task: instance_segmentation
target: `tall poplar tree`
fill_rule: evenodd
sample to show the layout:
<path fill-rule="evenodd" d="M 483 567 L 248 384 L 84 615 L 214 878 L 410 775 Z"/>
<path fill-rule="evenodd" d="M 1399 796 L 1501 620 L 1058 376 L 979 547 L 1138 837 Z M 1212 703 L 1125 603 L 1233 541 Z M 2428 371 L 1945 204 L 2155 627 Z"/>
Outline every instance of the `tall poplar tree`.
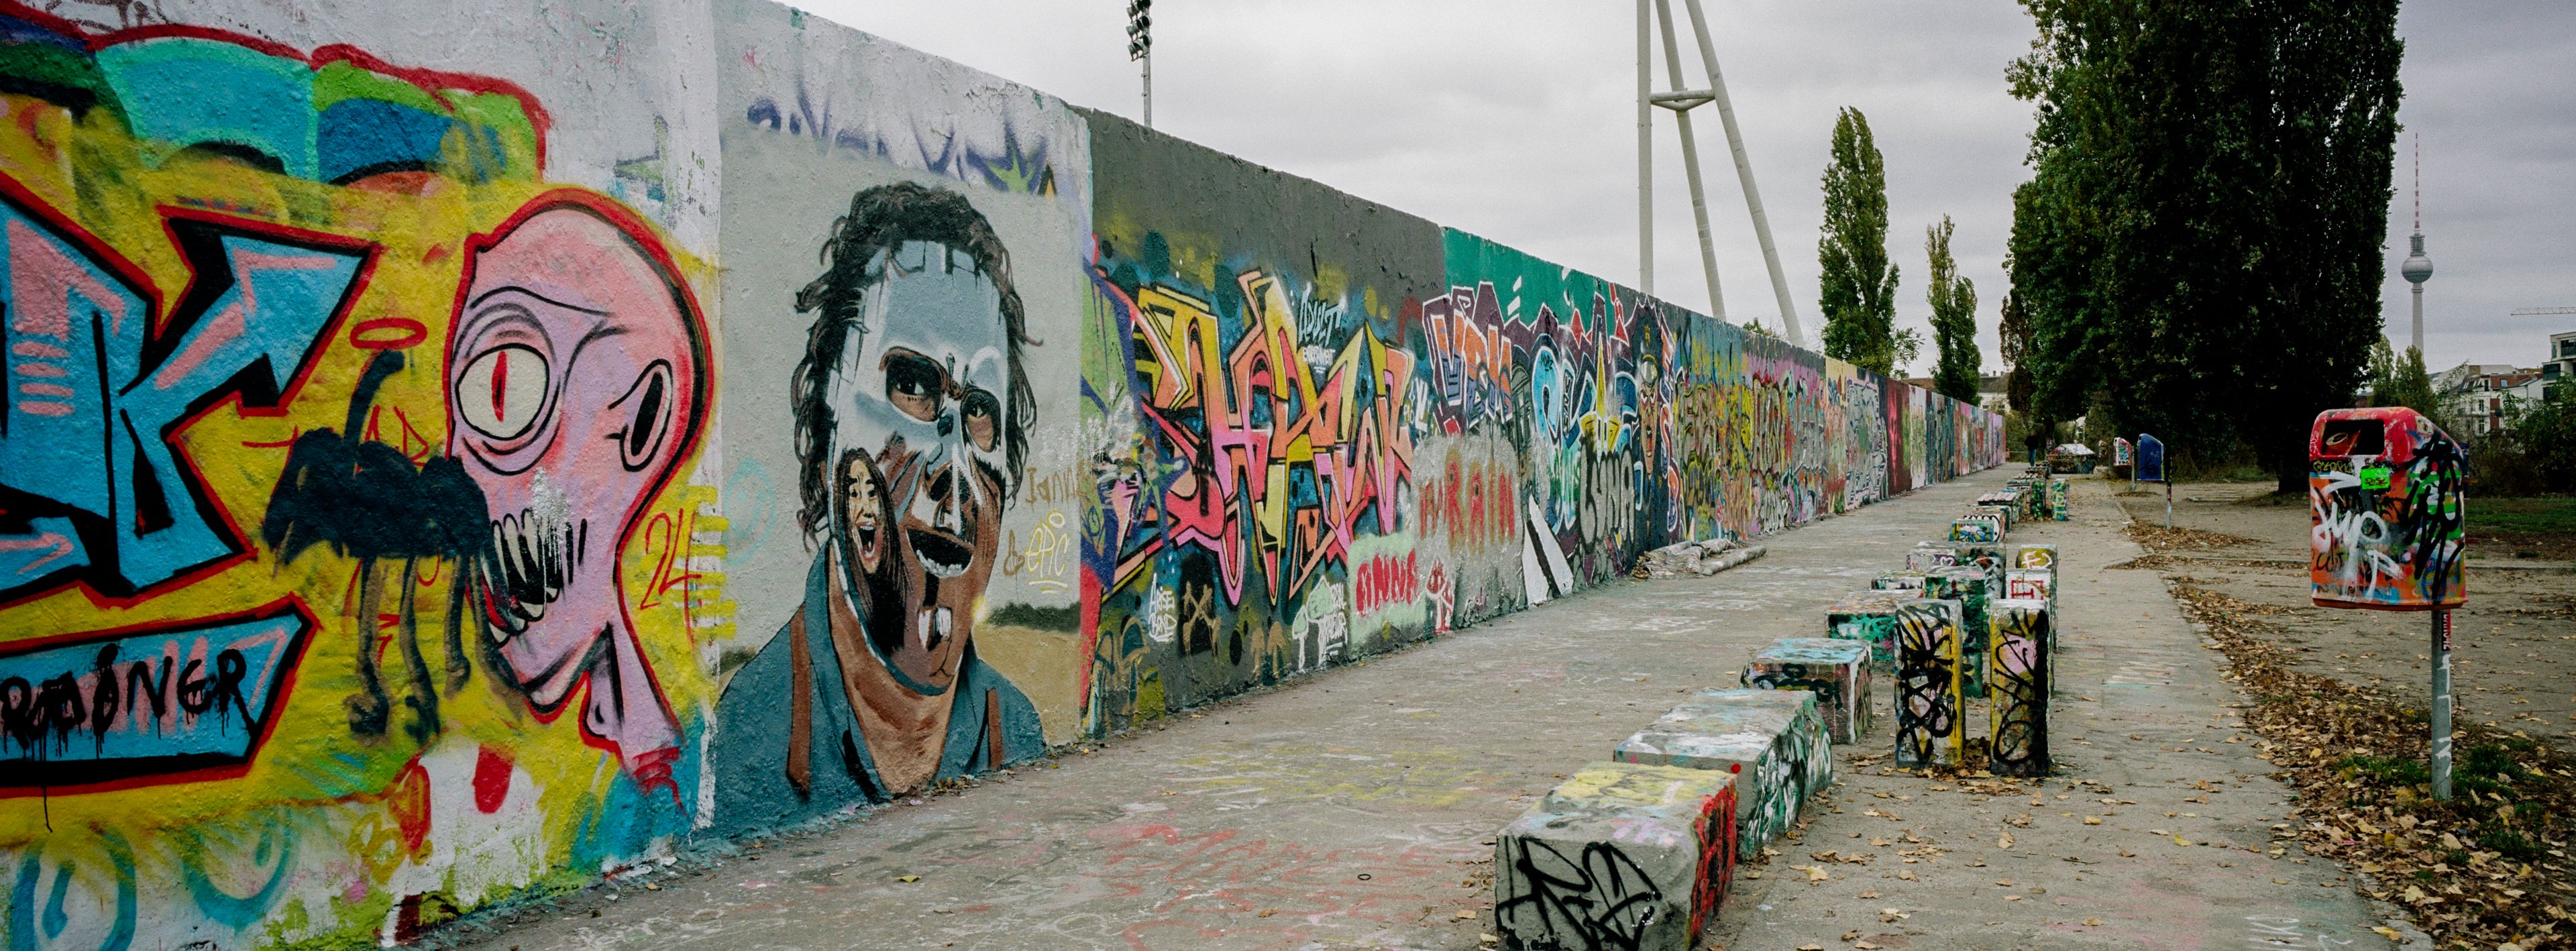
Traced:
<path fill-rule="evenodd" d="M 1843 108 L 1833 131 L 1830 161 L 1822 177 L 1824 219 L 1820 241 L 1820 307 L 1825 317 L 1823 338 L 1827 355 L 1890 376 L 1901 358 L 1911 360 L 1911 348 L 1902 347 L 1894 328 L 1894 302 L 1899 272 L 1886 251 L 1887 211 L 1883 157 L 1874 144 L 1865 116 L 1857 109 Z"/>
<path fill-rule="evenodd" d="M 2396 0 L 2021 0 L 2040 33 L 2031 51 L 2007 72 L 2013 94 L 2038 106 L 2028 161 L 2034 177 L 2016 190 L 2011 255 L 2012 297 L 2029 321 L 2023 366 L 2033 373 L 2032 401 L 2040 415 L 2062 419 L 2092 410 L 2109 418 L 2088 421 L 2117 433 L 2152 432 L 2187 456 L 2214 459 L 2249 447 L 2288 492 L 2305 485 L 2305 432 L 2317 411 L 2349 401 L 2380 329 L 2379 303 L 2403 43 L 2395 36 Z"/>
<path fill-rule="evenodd" d="M 1928 260 L 1926 297 L 1932 312 L 1931 323 L 1938 356 L 1934 375 L 1934 388 L 1939 393 L 1970 404 L 1978 404 L 1982 357 L 1977 347 L 1975 316 L 1977 300 L 1972 280 L 1959 276 L 1950 246 L 1955 225 L 1946 213 L 1938 225 L 1927 226 L 1925 246 Z"/>

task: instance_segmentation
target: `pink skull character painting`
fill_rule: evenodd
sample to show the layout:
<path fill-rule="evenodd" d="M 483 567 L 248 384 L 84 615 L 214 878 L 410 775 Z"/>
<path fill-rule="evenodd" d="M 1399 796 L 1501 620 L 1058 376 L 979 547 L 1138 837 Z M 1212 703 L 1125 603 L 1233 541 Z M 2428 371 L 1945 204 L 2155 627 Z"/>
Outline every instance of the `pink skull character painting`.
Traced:
<path fill-rule="evenodd" d="M 471 247 L 446 363 L 450 448 L 487 500 L 490 539 L 465 572 L 490 665 L 546 718 L 557 714 L 587 677 L 581 724 L 586 739 L 617 754 L 640 785 L 667 785 L 681 732 L 642 649 L 618 575 L 618 552 L 646 508 L 688 455 L 704 409 L 704 334 L 697 306 L 671 261 L 645 228 L 614 206 L 579 193 L 561 192 L 539 198 Z"/>

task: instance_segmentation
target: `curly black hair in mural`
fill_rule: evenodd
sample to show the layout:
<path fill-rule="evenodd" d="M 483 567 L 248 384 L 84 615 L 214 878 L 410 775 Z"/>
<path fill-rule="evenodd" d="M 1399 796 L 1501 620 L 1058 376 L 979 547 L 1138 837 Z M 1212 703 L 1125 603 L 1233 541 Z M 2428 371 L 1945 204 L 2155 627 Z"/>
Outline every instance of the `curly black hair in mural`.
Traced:
<path fill-rule="evenodd" d="M 1036 413 L 1035 397 L 1023 364 L 1022 344 L 1035 343 L 1027 337 L 1024 307 L 1013 283 L 1007 250 L 987 219 L 957 192 L 905 182 L 867 188 L 854 195 L 849 211 L 835 221 L 820 254 L 826 271 L 798 292 L 794 305 L 799 313 L 816 312 L 804 354 L 792 376 L 796 444 L 800 473 L 800 524 L 809 537 L 821 534 L 830 521 L 834 480 L 831 470 L 834 411 L 828 400 L 832 375 L 852 332 L 864 334 L 863 303 L 872 283 L 866 268 L 878 254 L 909 241 L 934 242 L 967 254 L 992 279 L 1008 337 L 1009 409 L 1004 435 L 1011 490 L 1025 471 L 1028 423 Z"/>

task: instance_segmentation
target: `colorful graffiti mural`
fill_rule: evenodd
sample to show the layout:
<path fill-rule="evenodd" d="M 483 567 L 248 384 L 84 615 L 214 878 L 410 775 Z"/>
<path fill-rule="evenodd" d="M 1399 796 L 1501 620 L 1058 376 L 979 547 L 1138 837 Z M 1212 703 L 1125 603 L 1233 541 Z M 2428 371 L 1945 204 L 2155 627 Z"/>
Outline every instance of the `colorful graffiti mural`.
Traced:
<path fill-rule="evenodd" d="M 1680 541 L 1754 538 L 2001 462 L 2000 418 L 1477 237 L 1264 169 L 761 0 L 692 7 L 713 33 L 653 30 L 666 7 L 641 3 L 604 26 L 562 3 L 513 14 L 545 27 L 465 49 L 417 42 L 490 10 L 407 9 L 388 49 L 361 49 L 303 2 L 178 6 L 152 27 L 96 28 L 0 2 L 0 797 L 36 806 L 0 813 L 0 947 L 382 944 L 529 887 L 552 887 L 654 858 L 676 839 L 770 828 L 1012 764 L 1237 692 L 1512 613 L 1622 575 L 1642 551 Z M 1705 875 L 1672 894 L 1704 916 L 1735 845 L 1731 801 L 1687 833 Z M 606 45 L 549 43 L 569 29 Z"/>
<path fill-rule="evenodd" d="M 0 427 L 0 794 L 29 804 L 0 812 L 0 866 L 15 870 L 4 933 L 11 947 L 235 945 L 405 932 L 568 868 L 615 866 L 692 827 L 710 685 L 696 658 L 701 634 L 729 610 L 718 578 L 695 572 L 704 489 L 686 484 L 704 433 L 714 366 L 697 284 L 710 275 L 642 215 L 605 193 L 548 182 L 548 111 L 507 79 L 400 66 L 348 46 L 296 47 L 188 25 L 100 33 L 10 5 L 0 8 L 0 255 L 0 356 L 10 389 Z"/>

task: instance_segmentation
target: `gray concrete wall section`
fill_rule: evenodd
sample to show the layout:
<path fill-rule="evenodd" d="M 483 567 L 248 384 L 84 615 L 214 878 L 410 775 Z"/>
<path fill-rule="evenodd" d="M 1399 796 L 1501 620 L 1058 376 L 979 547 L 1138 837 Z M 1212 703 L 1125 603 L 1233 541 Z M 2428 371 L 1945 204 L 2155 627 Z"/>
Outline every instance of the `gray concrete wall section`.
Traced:
<path fill-rule="evenodd" d="M 1418 300 L 1446 291 L 1440 229 L 1429 220 L 1165 133 L 1150 130 L 1117 114 L 1075 107 L 1089 129 L 1097 232 L 1122 244 L 1158 230 L 1177 243 L 1209 242 L 1219 249 L 1222 264 L 1260 266 L 1307 283 L 1316 282 L 1319 270 L 1345 272 L 1352 283 L 1371 289 L 1391 313 L 1406 297 Z M 1102 251 L 1103 259 L 1135 256 L 1137 248 L 1119 247 Z"/>

